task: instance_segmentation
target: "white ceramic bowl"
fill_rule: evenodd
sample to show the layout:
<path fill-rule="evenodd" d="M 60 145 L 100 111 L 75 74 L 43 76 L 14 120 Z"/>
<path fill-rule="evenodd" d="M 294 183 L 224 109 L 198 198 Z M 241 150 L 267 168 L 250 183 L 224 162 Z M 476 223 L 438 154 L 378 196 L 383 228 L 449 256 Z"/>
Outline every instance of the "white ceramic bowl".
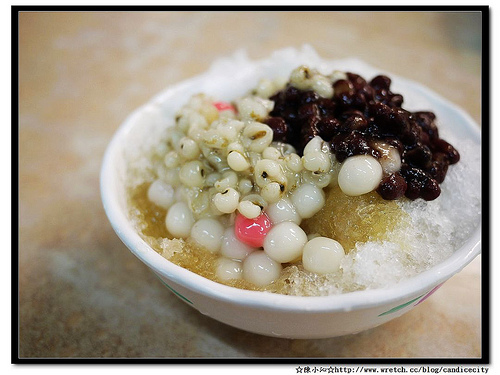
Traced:
<path fill-rule="evenodd" d="M 258 62 L 250 62 L 243 54 L 238 54 L 227 60 L 220 61 L 207 73 L 169 88 L 132 114 L 120 128 L 113 138 L 105 154 L 101 172 L 101 189 L 104 208 L 115 231 L 131 252 L 154 271 L 166 286 L 182 300 L 204 314 L 229 325 L 259 334 L 289 338 L 325 338 L 355 333 L 377 326 L 402 315 L 424 300 L 445 281 L 461 270 L 480 253 L 480 222 L 470 238 L 446 260 L 429 270 L 391 287 L 322 297 L 302 297 L 241 290 L 213 282 L 178 266 L 165 259 L 142 240 L 127 217 L 124 183 L 127 158 L 134 152 L 141 152 L 140 144 L 147 146 L 153 128 L 164 126 L 165 119 L 171 116 L 195 92 L 205 92 L 223 99 L 230 99 L 243 94 L 256 83 L 256 76 L 271 76 L 277 72 L 289 71 L 300 63 L 330 70 L 334 68 L 353 71 L 367 77 L 377 75 L 380 71 L 357 60 L 344 60 L 324 63 L 314 52 L 305 47 L 302 51 L 288 50 L 279 51 L 269 59 Z M 441 123 L 453 122 L 455 131 L 481 145 L 479 128 L 466 113 L 422 86 L 387 73 L 393 80 L 394 91 L 401 93 L 418 108 L 430 108 L 424 103 L 431 103 Z M 235 86 L 234 79 L 241 83 Z"/>

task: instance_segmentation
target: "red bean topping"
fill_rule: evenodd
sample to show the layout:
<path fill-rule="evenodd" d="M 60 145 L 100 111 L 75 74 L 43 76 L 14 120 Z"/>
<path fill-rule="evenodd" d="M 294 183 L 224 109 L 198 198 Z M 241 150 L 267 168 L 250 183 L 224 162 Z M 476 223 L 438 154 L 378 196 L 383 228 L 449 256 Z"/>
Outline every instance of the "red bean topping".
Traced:
<path fill-rule="evenodd" d="M 264 121 L 273 131 L 273 141 L 276 141 L 288 143 L 290 141 L 289 138 L 290 133 L 289 129 L 289 125 L 287 125 L 284 119 L 280 117 L 269 117 Z"/>
<path fill-rule="evenodd" d="M 436 199 L 440 194 L 441 190 L 439 185 L 435 179 L 429 178 L 423 182 L 423 185 L 420 192 L 420 197 L 428 201 Z"/>
<path fill-rule="evenodd" d="M 388 90 L 390 87 L 391 83 L 392 83 L 390 78 L 386 76 L 382 75 L 378 75 L 371 80 L 370 84 L 374 89 L 379 90 L 383 89 Z"/>
<path fill-rule="evenodd" d="M 438 152 L 444 153 L 446 156 L 450 164 L 454 164 L 458 162 L 460 160 L 460 156 L 457 150 L 450 144 L 444 140 L 442 139 L 435 139 L 432 145 L 434 149 Z"/>
<path fill-rule="evenodd" d="M 293 145 L 301 156 L 304 146 L 315 136 L 319 135 L 330 144 L 332 151 L 340 162 L 351 156 L 359 154 L 368 154 L 377 158 L 381 156 L 379 151 L 373 146 L 378 142 L 390 144 L 397 148 L 401 156 L 402 166 L 400 172 L 385 176 L 377 191 L 385 199 L 396 199 L 404 195 L 411 200 L 419 198 L 430 200 L 437 198 L 441 191 L 439 185 L 444 181 L 449 165 L 459 161 L 460 155 L 454 147 L 439 137 L 435 114 L 428 111 L 409 112 L 401 107 L 404 100 L 403 96 L 390 90 L 391 79 L 383 75 L 376 76 L 369 82 L 355 73 L 347 72 L 347 78 L 333 83 L 334 95 L 332 99 L 321 98 L 317 93 L 298 89 L 289 84 L 281 91 L 270 97 L 274 104 L 274 108 L 265 122 L 274 130 L 274 140 L 287 142 Z"/>
<path fill-rule="evenodd" d="M 432 153 L 430 149 L 425 145 L 417 143 L 417 144 L 414 148 L 407 150 L 403 151 L 403 159 L 412 166 L 424 169 L 428 169 L 431 165 L 432 159 Z"/>
<path fill-rule="evenodd" d="M 298 108 L 298 116 L 300 120 L 303 120 L 308 121 L 306 120 L 313 117 L 319 119 L 320 117 L 320 111 L 318 105 L 313 103 L 307 103 Z"/>
<path fill-rule="evenodd" d="M 371 155 L 377 158 L 380 157 L 380 152 L 369 144 L 368 140 L 359 132 L 353 132 L 346 136 L 341 135 L 334 137 L 331 143 L 333 152 L 336 154 L 336 157 L 339 162 L 343 162 L 347 158 L 354 155 L 367 154 Z"/>
<path fill-rule="evenodd" d="M 346 95 L 353 95 L 355 91 L 354 90 L 354 86 L 350 81 L 346 80 L 337 80 L 333 85 L 334 91 L 334 95 L 339 98 Z"/>
<path fill-rule="evenodd" d="M 407 188 L 407 184 L 404 178 L 398 173 L 394 173 L 385 177 L 380 184 L 377 191 L 382 198 L 388 200 L 394 200 L 404 196 Z"/>
<path fill-rule="evenodd" d="M 316 103 L 319 99 L 320 98 L 318 94 L 316 92 L 312 91 L 305 91 L 300 97 L 300 101 L 302 105 L 308 104 L 311 103 Z"/>
<path fill-rule="evenodd" d="M 334 135 L 338 132 L 340 127 L 340 123 L 336 118 L 332 117 L 324 117 L 318 121 L 317 126 L 320 135 L 322 139 L 326 141 L 330 141 Z"/>
<path fill-rule="evenodd" d="M 367 83 L 364 78 L 357 74 L 349 72 L 346 73 L 348 79 L 353 85 L 356 90 L 362 90 L 367 84 Z"/>
<path fill-rule="evenodd" d="M 335 110 L 336 106 L 334 101 L 333 101 L 329 99 L 321 98 L 315 103 L 317 104 L 320 111 L 320 115 L 323 117 L 331 117 L 335 116 Z"/>
<path fill-rule="evenodd" d="M 368 124 L 368 122 L 365 117 L 361 114 L 354 113 L 352 114 L 346 118 L 344 122 L 341 126 L 342 131 L 362 131 L 367 128 Z"/>
<path fill-rule="evenodd" d="M 401 106 L 403 102 L 403 96 L 398 94 L 394 94 L 390 99 L 389 104 L 391 107 L 401 107 Z"/>
<path fill-rule="evenodd" d="M 439 138 L 438 129 L 434 121 L 436 117 L 434 113 L 430 112 L 414 112 L 412 115 L 418 125 L 426 132 L 430 139 L 435 139 Z"/>
<path fill-rule="evenodd" d="M 447 160 L 446 155 L 438 152 L 433 154 L 433 160 L 430 167 L 428 171 L 431 176 L 439 183 L 441 183 L 444 181 L 448 168 L 449 163 Z"/>

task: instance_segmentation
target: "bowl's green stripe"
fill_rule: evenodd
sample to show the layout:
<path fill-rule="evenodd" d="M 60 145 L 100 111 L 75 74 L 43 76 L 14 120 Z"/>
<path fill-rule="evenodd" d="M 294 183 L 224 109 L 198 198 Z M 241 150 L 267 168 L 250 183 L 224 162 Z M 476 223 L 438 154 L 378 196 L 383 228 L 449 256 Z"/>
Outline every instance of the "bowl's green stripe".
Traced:
<path fill-rule="evenodd" d="M 194 303 L 187 298 L 175 290 L 170 286 L 162 279 L 157 275 L 155 274 L 160 281 L 171 291 L 176 295 L 187 302 L 191 304 L 193 304 Z"/>
<path fill-rule="evenodd" d="M 378 315 L 379 316 L 387 315 L 388 314 L 395 312 L 411 304 L 419 299 L 425 295 L 423 294 L 414 299 L 403 304 L 397 306 L 385 312 Z"/>

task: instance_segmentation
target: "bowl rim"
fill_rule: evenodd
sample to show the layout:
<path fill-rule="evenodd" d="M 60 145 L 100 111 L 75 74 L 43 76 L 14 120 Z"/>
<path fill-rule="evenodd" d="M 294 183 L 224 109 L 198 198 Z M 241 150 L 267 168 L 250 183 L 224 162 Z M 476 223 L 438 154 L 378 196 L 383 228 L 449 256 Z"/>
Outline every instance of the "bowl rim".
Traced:
<path fill-rule="evenodd" d="M 162 95 L 161 93 L 131 113 L 120 126 L 112 138 L 105 152 L 100 173 L 100 185 L 102 202 L 109 220 L 115 232 L 132 253 L 156 273 L 186 288 L 210 298 L 229 303 L 261 309 L 286 311 L 299 313 L 308 312 L 318 312 L 349 311 L 385 305 L 407 298 L 411 298 L 429 291 L 434 287 L 441 284 L 468 265 L 481 251 L 481 218 L 478 226 L 464 244 L 445 260 L 429 269 L 389 287 L 364 290 L 325 296 L 299 296 L 285 295 L 268 292 L 244 290 L 215 282 L 174 264 L 163 257 L 148 245 L 135 230 L 120 206 L 118 196 L 114 193 L 119 187 L 117 183 L 115 163 L 122 150 L 120 146 L 135 124 L 136 117 L 149 106 L 156 104 Z M 464 124 L 475 140 L 481 143 L 481 129 L 465 111 L 421 84 L 392 75 L 396 79 L 411 85 L 429 98 L 456 114 L 464 120 Z"/>

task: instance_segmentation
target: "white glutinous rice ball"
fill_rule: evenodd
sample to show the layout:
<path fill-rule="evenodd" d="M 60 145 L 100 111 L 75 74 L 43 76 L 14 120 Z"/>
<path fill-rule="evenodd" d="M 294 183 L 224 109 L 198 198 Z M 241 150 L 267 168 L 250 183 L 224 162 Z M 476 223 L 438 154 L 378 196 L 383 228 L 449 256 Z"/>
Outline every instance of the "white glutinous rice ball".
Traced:
<path fill-rule="evenodd" d="M 193 226 L 190 234 L 192 239 L 199 245 L 209 251 L 213 253 L 217 253 L 220 249 L 222 243 L 222 239 L 224 231 L 224 226 L 216 219 L 208 218 L 204 218 L 197 221 Z"/>
<path fill-rule="evenodd" d="M 301 222 L 301 218 L 291 200 L 287 198 L 283 198 L 278 201 L 270 205 L 266 208 L 266 212 L 268 216 L 273 224 L 278 224 L 285 221 L 290 221 L 295 223 L 299 225 Z"/>
<path fill-rule="evenodd" d="M 177 238 L 186 238 L 190 235 L 191 229 L 194 223 L 194 219 L 191 210 L 185 202 L 177 202 L 171 206 L 167 213 L 165 221 L 167 229 L 171 235 Z"/>
<path fill-rule="evenodd" d="M 312 184 L 308 183 L 304 183 L 298 187 L 292 192 L 291 196 L 291 200 L 301 218 L 310 218 L 322 208 L 325 202 L 325 195 L 322 189 Z"/>
<path fill-rule="evenodd" d="M 158 206 L 165 209 L 169 209 L 175 200 L 175 192 L 172 186 L 161 179 L 157 179 L 149 186 L 147 194 L 148 200 Z"/>
<path fill-rule="evenodd" d="M 257 286 L 265 286 L 271 283 L 277 279 L 281 273 L 282 267 L 280 263 L 273 260 L 262 250 L 257 250 L 249 255 L 243 262 L 243 278 Z"/>
<path fill-rule="evenodd" d="M 263 243 L 264 250 L 268 256 L 278 262 L 283 263 L 294 261 L 302 255 L 303 248 L 307 241 L 307 235 L 302 228 L 301 228 L 296 224 L 292 222 L 282 222 L 272 227 L 267 234 L 264 240 L 264 245 Z"/>
<path fill-rule="evenodd" d="M 221 257 L 217 260 L 216 271 L 216 275 L 220 280 L 225 281 L 236 279 L 241 279 L 243 270 L 242 269 L 242 264 L 240 261 L 236 261 L 225 257 Z"/>
<path fill-rule="evenodd" d="M 340 243 L 332 239 L 325 237 L 315 237 L 306 243 L 303 250 L 302 261 L 305 269 L 311 272 L 322 274 L 331 273 L 337 271 L 344 256 L 344 249 Z"/>
<path fill-rule="evenodd" d="M 256 248 L 250 246 L 240 241 L 235 235 L 235 230 L 233 225 L 224 231 L 222 238 L 221 248 L 220 250 L 222 255 L 228 258 L 233 259 L 242 260 L 246 258 L 249 254 L 256 250 Z"/>
<path fill-rule="evenodd" d="M 356 155 L 347 158 L 342 164 L 338 177 L 338 183 L 340 188 L 346 195 L 353 196 L 363 195 L 376 189 L 380 183 L 383 175 L 383 171 L 381 166 L 377 159 L 369 155 Z"/>

